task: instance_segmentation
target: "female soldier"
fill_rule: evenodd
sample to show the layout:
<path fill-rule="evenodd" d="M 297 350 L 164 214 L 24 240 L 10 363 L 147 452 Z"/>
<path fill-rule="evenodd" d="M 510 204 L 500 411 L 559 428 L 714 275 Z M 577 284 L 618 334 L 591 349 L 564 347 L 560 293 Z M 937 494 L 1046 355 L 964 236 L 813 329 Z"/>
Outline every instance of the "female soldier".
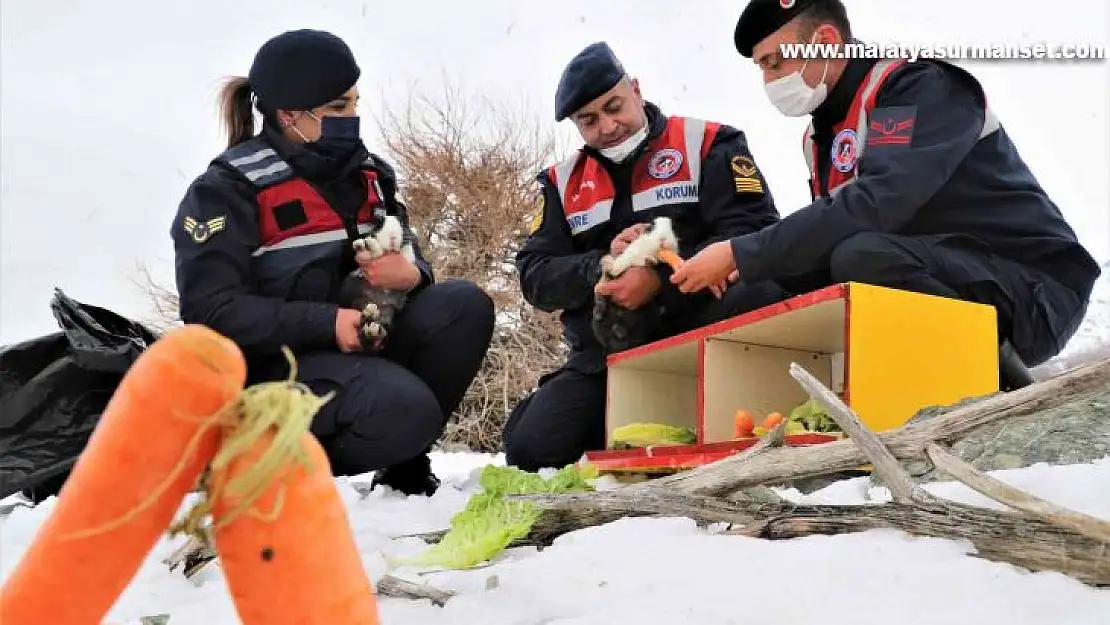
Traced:
<path fill-rule="evenodd" d="M 222 120 L 227 132 L 227 147 L 188 188 L 172 225 L 181 320 L 206 325 L 234 340 L 247 355 L 250 382 L 284 377 L 289 372 L 280 348 L 287 345 L 297 357 L 298 377 L 318 393 L 337 392 L 315 418 L 311 429 L 326 449 L 336 476 L 378 471 L 373 481 L 410 494 L 433 494 L 439 484 L 426 457 L 478 371 L 492 336 L 495 312 L 490 297 L 473 283 L 457 280 L 437 283 L 409 229 L 406 208 L 396 197 L 396 179 L 391 167 L 363 146 L 356 111 L 360 71 L 347 44 L 330 33 L 300 29 L 276 36 L 259 48 L 247 78 L 230 78 L 221 92 Z M 408 292 L 408 301 L 394 321 L 385 349 L 375 356 L 361 351 L 359 310 L 339 306 L 337 295 L 342 278 L 357 268 L 373 286 Z M 400 253 L 388 253 L 373 260 L 355 258 L 351 242 L 371 229 L 376 209 L 397 216 L 414 248 L 415 263 Z M 262 115 L 263 124 L 256 135 L 252 107 Z"/>

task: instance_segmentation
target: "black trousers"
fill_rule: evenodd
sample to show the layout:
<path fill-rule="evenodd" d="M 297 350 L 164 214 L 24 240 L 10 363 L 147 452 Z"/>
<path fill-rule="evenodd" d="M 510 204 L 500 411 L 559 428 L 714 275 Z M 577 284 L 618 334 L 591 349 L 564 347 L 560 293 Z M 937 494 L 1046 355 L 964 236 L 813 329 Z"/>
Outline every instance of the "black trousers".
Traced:
<path fill-rule="evenodd" d="M 1058 354 L 1078 328 L 1086 312 L 1087 304 L 1074 292 L 1043 273 L 993 254 L 967 237 L 956 235 L 897 235 L 877 233 L 861 233 L 846 239 L 834 249 L 829 262 L 829 277 L 832 282 L 853 281 L 993 305 L 997 312 L 1000 342 L 1008 340 L 1027 367 L 1034 367 Z"/>
<path fill-rule="evenodd" d="M 540 378 L 537 389 L 516 405 L 509 416 L 503 432 L 503 440 L 507 464 L 529 471 L 549 467 L 560 468 L 576 461 L 588 450 L 601 449 L 605 443 L 605 415 L 607 376 L 604 368 L 596 370 L 570 364 Z M 776 283 L 766 282 L 749 285 L 742 282 L 731 286 L 720 300 L 714 298 L 702 299 L 700 305 L 689 310 L 680 319 L 667 320 L 666 334 L 673 335 L 693 329 L 780 301 L 787 295 Z"/>
<path fill-rule="evenodd" d="M 422 454 L 438 439 L 477 373 L 489 347 L 494 325 L 494 305 L 487 294 L 470 281 L 450 280 L 428 286 L 410 300 L 397 318 L 386 350 L 378 357 L 330 351 L 306 353 L 298 357 L 298 377 L 318 394 L 337 393 L 317 414 L 311 429 L 326 450 L 335 475 L 357 475 L 394 465 Z"/>

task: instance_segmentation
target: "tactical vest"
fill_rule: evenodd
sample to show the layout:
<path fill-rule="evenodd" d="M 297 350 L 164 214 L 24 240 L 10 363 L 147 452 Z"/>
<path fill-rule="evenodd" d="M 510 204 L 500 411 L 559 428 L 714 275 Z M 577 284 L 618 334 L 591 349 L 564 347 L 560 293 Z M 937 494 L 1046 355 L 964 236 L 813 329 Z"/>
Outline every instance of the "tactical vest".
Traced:
<path fill-rule="evenodd" d="M 845 118 L 834 127 L 830 156 L 827 187 L 829 196 L 834 196 L 844 185 L 855 181 L 866 142 L 869 129 L 887 135 L 893 134 L 898 130 L 869 126 L 869 119 L 880 89 L 892 72 L 906 63 L 904 58 L 878 61 L 868 73 L 854 96 Z M 822 196 L 817 168 L 818 158 L 817 147 L 813 139 L 814 129 L 812 118 L 803 136 L 803 151 L 810 177 L 811 196 L 815 199 Z M 1000 126 L 999 121 L 988 105 L 979 137 L 979 141 L 995 132 Z"/>
<path fill-rule="evenodd" d="M 663 132 L 649 143 L 633 170 L 631 181 L 631 200 L 633 213 L 673 205 L 697 204 L 702 163 L 706 157 L 719 127 L 717 123 L 687 117 L 669 116 Z M 580 235 L 609 222 L 616 193 L 614 184 L 604 166 L 595 159 L 580 151 L 566 161 L 548 168 L 548 176 L 557 189 L 566 220 L 572 236 Z"/>
<path fill-rule="evenodd" d="M 345 221 L 318 189 L 304 179 L 262 138 L 256 137 L 229 149 L 214 160 L 236 171 L 254 186 L 258 211 L 259 244 L 252 252 L 252 270 L 262 295 L 307 301 L 332 301 L 337 292 L 340 277 L 353 263 L 352 240 L 373 231 L 373 225 L 386 211 L 383 192 L 371 157 L 360 166 L 367 182 L 367 199 L 359 209 L 354 220 Z"/>

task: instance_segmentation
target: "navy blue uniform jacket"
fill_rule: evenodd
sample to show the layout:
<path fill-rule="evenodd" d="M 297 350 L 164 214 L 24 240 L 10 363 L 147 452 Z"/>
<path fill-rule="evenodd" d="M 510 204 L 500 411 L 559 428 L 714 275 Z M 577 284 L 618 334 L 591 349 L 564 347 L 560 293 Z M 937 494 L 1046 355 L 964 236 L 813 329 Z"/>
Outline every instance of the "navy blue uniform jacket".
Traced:
<path fill-rule="evenodd" d="M 702 167 L 698 203 L 664 212 L 648 210 L 633 213 L 630 190 L 631 168 L 647 166 L 642 151 L 621 164 L 614 164 L 587 146 L 583 149 L 605 167 L 613 181 L 616 194 L 608 222 L 577 236 L 571 234 L 557 190 L 544 169 L 537 177 L 544 195 L 542 224 L 526 241 L 515 259 L 525 300 L 544 312 L 560 311 L 566 338 L 572 352 L 568 365 L 588 374 L 604 369 L 603 350 L 592 333 L 591 316 L 594 296 L 593 289 L 600 276 L 599 259 L 608 252 L 612 241 L 621 231 L 637 222 L 649 222 L 661 213 L 670 216 L 684 256 L 688 258 L 708 244 L 755 232 L 776 222 L 779 217 L 770 191 L 761 171 L 756 173 L 760 191 L 738 191 L 732 163 L 737 156 L 754 161 L 743 131 L 721 123 Z M 712 297 L 706 293 L 686 297 L 669 283 L 670 268 L 661 264 L 658 268 L 662 277 L 661 297 L 667 309 L 674 311 L 696 304 L 700 297 Z M 650 102 L 645 105 L 650 126 L 647 143 L 659 136 L 666 126 L 666 117 Z"/>
<path fill-rule="evenodd" d="M 829 199 L 820 198 L 766 229 L 732 239 L 732 250 L 743 281 L 803 276 L 826 268 L 832 251 L 838 243 L 860 232 L 907 234 L 960 234 L 978 241 L 986 251 L 1049 275 L 1087 301 L 1101 268 L 1077 240 L 1076 235 L 1020 157 L 1004 126 L 984 141 L 976 143 L 986 115 L 984 95 L 973 79 L 956 69 L 924 60 L 906 64 L 894 71 L 879 91 L 872 119 L 885 114 L 914 115 L 912 144 L 868 145 L 860 161 L 858 178 Z M 821 144 L 819 138 L 822 176 L 828 167 L 828 142 Z M 865 73 L 868 61 L 852 61 L 845 76 L 862 66 Z M 820 107 L 815 114 L 815 128 L 821 132 Z"/>
<path fill-rule="evenodd" d="M 327 287 L 299 288 L 293 274 L 313 275 L 313 281 L 338 281 L 355 266 L 348 236 L 338 236 L 319 244 L 284 250 L 279 254 L 258 255 L 260 240 L 258 189 L 244 176 L 223 164 L 215 162 L 190 184 L 181 202 L 171 230 L 176 253 L 176 276 L 182 321 L 205 324 L 237 342 L 252 365 L 283 360 L 279 350 L 286 345 L 296 353 L 308 350 L 337 350 L 334 328 L 338 306 L 326 297 Z M 408 229 L 406 208 L 396 198 L 393 168 L 377 157 L 370 154 L 363 165 L 377 171 L 390 213 L 406 216 L 402 221 Z M 361 174 L 356 166 L 345 178 L 328 186 L 348 214 L 367 200 L 355 182 Z M 279 153 L 269 159 L 286 159 L 290 146 L 266 131 L 246 149 L 272 147 Z M 184 225 L 189 217 L 201 224 L 219 223 L 219 230 L 198 243 Z M 414 250 L 423 279 L 418 289 L 434 281 L 433 271 L 413 239 Z M 281 267 L 263 267 L 263 263 L 281 262 Z M 263 279 L 267 274 L 281 279 Z"/>

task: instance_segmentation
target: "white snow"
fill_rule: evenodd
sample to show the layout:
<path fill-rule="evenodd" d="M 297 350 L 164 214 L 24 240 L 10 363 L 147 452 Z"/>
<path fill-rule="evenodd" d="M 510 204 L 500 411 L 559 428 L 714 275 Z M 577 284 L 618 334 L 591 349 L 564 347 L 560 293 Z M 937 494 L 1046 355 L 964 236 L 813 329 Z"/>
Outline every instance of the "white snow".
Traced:
<path fill-rule="evenodd" d="M 1084 352 L 1100 346 L 1110 344 L 1110 263 L 1105 263 L 1102 268 L 1102 273 L 1094 288 L 1086 317 L 1080 327 L 1059 356 L 1063 358 Z"/>
<path fill-rule="evenodd" d="M 847 535 L 771 541 L 721 534 L 719 526 L 701 530 L 688 518 L 628 519 L 566 535 L 541 552 L 531 548 L 509 549 L 489 566 L 469 571 L 428 572 L 406 567 L 393 573 L 460 593 L 441 608 L 424 601 L 378 598 L 383 624 L 430 625 L 608 625 L 612 623 L 666 624 L 687 623 L 756 625 L 788 623 L 928 625 L 974 623 L 978 625 L 1104 625 L 1110 610 L 1110 591 L 1093 589 L 1058 573 L 1033 573 L 975 557 L 972 546 L 954 541 L 913 537 L 898 531 L 872 531 Z M 367 572 L 375 579 L 385 571 L 384 555 L 414 555 L 426 546 L 419 539 L 395 537 L 444 528 L 477 486 L 475 478 L 482 465 L 503 463 L 501 456 L 436 453 L 432 466 L 446 481 L 434 497 L 408 497 L 378 489 L 362 500 L 346 478 L 338 480 Z M 238 622 L 218 564 L 208 567 L 192 584 L 160 563 L 179 543 L 162 540 L 109 615 L 107 623 L 137 625 L 143 615 L 171 613 L 171 624 L 233 625 Z M 1053 467 L 1043 465 L 991 473 L 1001 480 L 1063 506 L 1110 521 L 1110 457 L 1091 464 Z M 10 572 L 55 500 L 51 499 L 34 509 L 18 508 L 0 524 L 0 583 Z M 885 488 L 870 487 L 867 477 L 843 481 L 804 497 L 794 490 L 778 490 L 792 501 L 817 504 L 876 504 L 890 500 Z M 958 483 L 941 483 L 926 487 L 936 495 L 969 504 L 1000 507 Z M 603 477 L 599 488 L 612 483 Z"/>

